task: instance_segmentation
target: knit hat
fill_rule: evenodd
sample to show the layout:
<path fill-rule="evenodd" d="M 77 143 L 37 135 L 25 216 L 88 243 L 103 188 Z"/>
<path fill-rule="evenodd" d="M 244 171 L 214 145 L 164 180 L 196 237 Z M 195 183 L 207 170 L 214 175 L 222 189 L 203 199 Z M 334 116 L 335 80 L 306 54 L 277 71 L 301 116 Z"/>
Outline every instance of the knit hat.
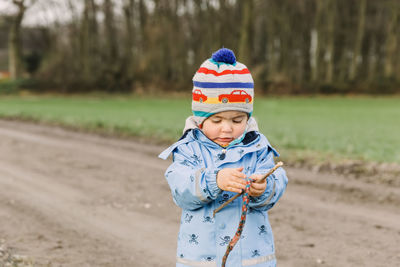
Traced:
<path fill-rule="evenodd" d="M 251 116 L 253 109 L 254 87 L 254 81 L 249 71 L 245 65 L 237 61 L 232 50 L 226 48 L 222 48 L 214 53 L 211 58 L 204 61 L 196 73 L 193 78 L 192 105 L 192 110 L 196 121 L 200 124 L 207 118 L 214 114 L 225 111 L 239 111 L 247 113 Z"/>

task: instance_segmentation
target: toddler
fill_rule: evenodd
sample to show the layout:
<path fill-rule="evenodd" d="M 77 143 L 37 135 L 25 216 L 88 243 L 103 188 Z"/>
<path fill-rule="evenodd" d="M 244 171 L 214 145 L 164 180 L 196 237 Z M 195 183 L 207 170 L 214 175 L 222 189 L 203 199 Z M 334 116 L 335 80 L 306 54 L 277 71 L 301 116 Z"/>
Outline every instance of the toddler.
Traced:
<path fill-rule="evenodd" d="M 216 52 L 200 66 L 193 78 L 192 105 L 193 116 L 187 118 L 183 136 L 174 144 L 160 154 L 159 158 L 166 159 L 172 153 L 173 161 L 165 173 L 175 203 L 182 209 L 181 222 L 178 238 L 176 267 L 191 266 L 220 266 L 227 247 L 237 229 L 241 215 L 242 197 L 235 200 L 213 216 L 213 211 L 232 197 L 246 188 L 246 177 L 258 180 L 274 166 L 274 157 L 279 155 L 263 134 L 259 133 L 257 123 L 253 117 L 254 83 L 251 74 L 245 65 L 236 61 L 235 55 L 231 50 L 224 48 Z M 262 182 L 252 181 L 249 192 L 250 200 L 246 223 L 239 241 L 230 253 L 226 263 L 228 267 L 245 266 L 276 266 L 275 250 L 272 231 L 268 218 L 268 212 L 280 198 L 285 190 L 288 180 L 283 169 L 279 168 Z"/>

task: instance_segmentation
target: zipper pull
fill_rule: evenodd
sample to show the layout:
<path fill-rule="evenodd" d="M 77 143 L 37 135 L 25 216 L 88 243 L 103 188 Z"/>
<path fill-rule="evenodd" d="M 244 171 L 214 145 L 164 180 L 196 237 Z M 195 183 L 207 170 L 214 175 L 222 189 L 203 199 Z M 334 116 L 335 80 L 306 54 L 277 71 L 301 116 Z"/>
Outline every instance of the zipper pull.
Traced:
<path fill-rule="evenodd" d="M 223 149 L 221 154 L 218 155 L 218 156 L 220 160 L 224 160 L 226 156 L 226 149 Z"/>

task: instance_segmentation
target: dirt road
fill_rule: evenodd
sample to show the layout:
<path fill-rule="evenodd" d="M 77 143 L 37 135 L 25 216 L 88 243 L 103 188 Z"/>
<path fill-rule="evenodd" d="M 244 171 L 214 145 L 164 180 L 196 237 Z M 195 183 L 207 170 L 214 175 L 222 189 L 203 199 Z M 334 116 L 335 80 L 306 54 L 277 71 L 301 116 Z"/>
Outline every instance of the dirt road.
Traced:
<path fill-rule="evenodd" d="M 146 145 L 133 141 L 73 132 L 54 127 L 42 126 L 18 122 L 0 121 L 0 266 L 6 266 L 6 262 L 14 261 L 23 264 L 30 261 L 32 266 L 174 266 L 176 242 L 179 220 L 179 209 L 173 204 L 169 190 L 163 174 L 169 163 L 155 157 L 164 146 Z M 400 266 L 400 188 L 381 184 L 365 183 L 362 179 L 315 173 L 300 169 L 286 168 L 290 181 L 286 192 L 280 203 L 271 210 L 270 216 L 276 242 L 278 266 Z"/>

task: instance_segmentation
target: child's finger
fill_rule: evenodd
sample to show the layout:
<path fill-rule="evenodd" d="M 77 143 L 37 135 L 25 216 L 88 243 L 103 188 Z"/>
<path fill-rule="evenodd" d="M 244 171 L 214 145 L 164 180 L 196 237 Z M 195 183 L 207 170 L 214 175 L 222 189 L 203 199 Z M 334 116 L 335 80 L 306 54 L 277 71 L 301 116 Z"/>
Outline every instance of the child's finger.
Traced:
<path fill-rule="evenodd" d="M 242 183 L 233 182 L 228 186 L 230 186 L 237 189 L 241 192 L 242 189 L 245 189 L 245 185 L 241 184 Z"/>
<path fill-rule="evenodd" d="M 265 190 L 266 186 L 266 184 L 262 184 L 252 183 L 250 187 L 251 190 Z"/>
<path fill-rule="evenodd" d="M 253 183 L 256 184 L 264 184 L 268 181 L 266 179 L 262 180 L 258 179 L 255 179 Z"/>
<path fill-rule="evenodd" d="M 250 190 L 249 195 L 255 197 L 261 196 L 263 193 L 263 191 Z"/>
<path fill-rule="evenodd" d="M 242 186 L 240 187 L 244 189 L 246 185 L 246 181 L 244 179 L 240 178 L 233 178 L 232 181 L 232 183 L 239 184 Z"/>
<path fill-rule="evenodd" d="M 246 186 L 246 181 L 244 179 L 237 177 L 232 177 L 231 180 L 232 183 L 241 184 L 242 186 Z"/>
<path fill-rule="evenodd" d="M 241 193 L 242 191 L 243 190 L 233 187 L 227 187 L 227 191 L 233 192 L 236 193 Z"/>
<path fill-rule="evenodd" d="M 257 181 L 257 180 L 253 182 L 252 185 L 259 187 L 265 186 L 267 182 L 266 180 L 261 181 Z"/>
<path fill-rule="evenodd" d="M 262 174 L 253 174 L 249 177 L 252 179 L 256 181 L 260 180 L 263 176 Z"/>
<path fill-rule="evenodd" d="M 246 178 L 246 175 L 244 173 L 236 171 L 234 171 L 233 174 L 233 176 L 244 179 Z"/>
<path fill-rule="evenodd" d="M 266 188 L 264 187 L 266 187 L 264 183 L 260 184 L 256 183 L 252 183 L 251 185 L 251 189 L 252 188 L 256 190 L 262 190 Z"/>

